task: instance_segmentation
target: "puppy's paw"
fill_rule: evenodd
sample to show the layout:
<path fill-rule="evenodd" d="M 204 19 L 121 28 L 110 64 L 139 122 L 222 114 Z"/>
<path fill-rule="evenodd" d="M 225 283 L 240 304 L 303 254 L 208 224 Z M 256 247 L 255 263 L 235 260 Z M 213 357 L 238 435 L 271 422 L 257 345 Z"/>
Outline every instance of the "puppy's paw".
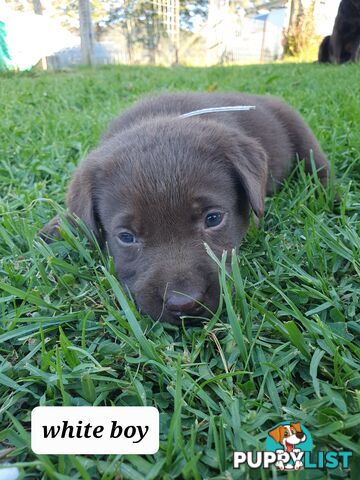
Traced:
<path fill-rule="evenodd" d="M 51 243 L 56 240 L 60 238 L 60 235 L 59 228 L 61 220 L 59 216 L 57 215 L 51 220 L 38 232 L 38 236 L 42 239 L 47 243 Z"/>

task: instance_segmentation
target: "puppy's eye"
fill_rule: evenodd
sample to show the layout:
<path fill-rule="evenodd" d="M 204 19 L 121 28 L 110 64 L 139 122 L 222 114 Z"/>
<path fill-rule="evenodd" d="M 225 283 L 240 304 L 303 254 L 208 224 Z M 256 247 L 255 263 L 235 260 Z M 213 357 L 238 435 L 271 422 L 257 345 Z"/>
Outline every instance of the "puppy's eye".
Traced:
<path fill-rule="evenodd" d="M 121 232 L 118 236 L 119 241 L 124 244 L 133 244 L 137 242 L 135 235 L 129 232 Z"/>
<path fill-rule="evenodd" d="M 284 437 L 288 437 L 289 435 L 288 431 L 285 431 L 284 433 Z"/>
<path fill-rule="evenodd" d="M 225 215 L 221 212 L 211 212 L 207 214 L 205 220 L 205 228 L 212 228 L 217 226 L 221 224 L 223 220 L 224 216 Z"/>

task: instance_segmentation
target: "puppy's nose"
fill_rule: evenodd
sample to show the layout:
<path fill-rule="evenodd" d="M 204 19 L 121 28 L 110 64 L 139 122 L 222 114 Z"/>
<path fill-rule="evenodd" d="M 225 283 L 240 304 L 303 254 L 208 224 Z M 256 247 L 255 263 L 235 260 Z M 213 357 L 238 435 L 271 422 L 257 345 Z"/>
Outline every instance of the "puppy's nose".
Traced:
<path fill-rule="evenodd" d="M 203 301 L 203 295 L 199 292 L 193 292 L 189 294 L 183 295 L 179 293 L 170 293 L 166 300 L 166 306 L 169 311 L 175 315 L 179 316 L 184 315 L 199 315 L 204 310 L 201 304 Z"/>
<path fill-rule="evenodd" d="M 300 440 L 305 436 L 303 432 L 296 432 L 296 437 L 300 439 Z"/>

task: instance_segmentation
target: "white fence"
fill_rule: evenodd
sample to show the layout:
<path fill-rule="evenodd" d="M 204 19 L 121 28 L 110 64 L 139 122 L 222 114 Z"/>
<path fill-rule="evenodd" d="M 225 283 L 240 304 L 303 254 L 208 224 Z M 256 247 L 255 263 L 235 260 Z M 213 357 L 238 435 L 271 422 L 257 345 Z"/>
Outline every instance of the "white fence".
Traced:
<path fill-rule="evenodd" d="M 207 39 L 207 65 L 222 63 L 239 63 L 258 62 L 274 60 L 281 57 L 283 49 L 282 44 L 283 34 L 283 30 L 287 21 L 287 9 L 276 9 L 265 15 L 259 15 L 251 17 L 241 16 L 228 12 L 219 12 L 213 16 L 214 22 L 210 16 L 206 33 Z"/>

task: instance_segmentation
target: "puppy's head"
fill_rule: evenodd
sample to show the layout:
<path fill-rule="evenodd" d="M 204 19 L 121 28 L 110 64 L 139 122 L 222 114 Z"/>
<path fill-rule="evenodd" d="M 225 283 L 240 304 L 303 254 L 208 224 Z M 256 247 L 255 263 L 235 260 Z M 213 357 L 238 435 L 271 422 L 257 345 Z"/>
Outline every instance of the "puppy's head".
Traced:
<path fill-rule="evenodd" d="M 204 242 L 220 257 L 222 253 L 238 246 L 248 227 L 250 207 L 259 218 L 263 214 L 267 169 L 266 155 L 257 142 L 214 122 L 196 119 L 165 119 L 148 121 L 108 139 L 84 161 L 75 174 L 67 195 L 67 204 L 70 212 L 81 218 L 102 242 L 107 242 L 115 263 L 118 276 L 123 287 L 130 290 L 140 310 L 156 319 L 177 323 L 181 316 L 200 317 L 216 310 L 219 300 L 218 267 L 206 253 Z"/>
<path fill-rule="evenodd" d="M 306 440 L 306 435 L 301 429 L 300 423 L 292 423 L 290 424 L 280 425 L 274 429 L 269 432 L 269 434 L 275 441 L 283 446 L 285 451 L 291 452 L 294 448 L 294 446 Z"/>

